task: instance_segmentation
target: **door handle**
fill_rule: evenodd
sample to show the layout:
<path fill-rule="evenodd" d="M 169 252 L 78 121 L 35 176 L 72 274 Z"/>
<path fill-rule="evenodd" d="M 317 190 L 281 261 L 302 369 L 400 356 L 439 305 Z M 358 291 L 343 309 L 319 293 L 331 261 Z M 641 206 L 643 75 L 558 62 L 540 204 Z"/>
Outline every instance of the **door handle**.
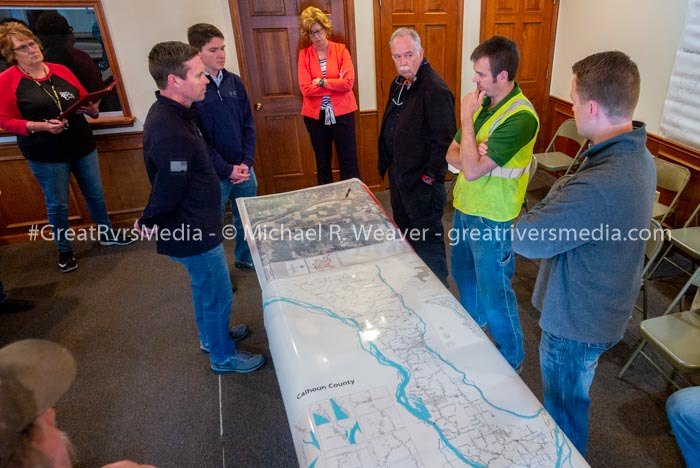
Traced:
<path fill-rule="evenodd" d="M 263 104 L 260 102 L 256 102 L 254 107 L 256 111 L 261 111 L 263 108 Z"/>

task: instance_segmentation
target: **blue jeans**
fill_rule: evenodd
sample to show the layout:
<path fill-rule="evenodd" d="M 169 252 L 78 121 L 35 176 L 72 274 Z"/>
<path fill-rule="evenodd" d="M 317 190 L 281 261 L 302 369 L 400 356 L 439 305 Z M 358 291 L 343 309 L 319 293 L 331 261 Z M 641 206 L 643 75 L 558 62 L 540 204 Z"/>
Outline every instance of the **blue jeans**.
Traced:
<path fill-rule="evenodd" d="M 666 407 L 667 415 L 672 428 L 673 433 L 684 458 L 685 462 L 688 467 L 700 467 L 700 385 L 695 387 L 685 388 L 675 393 L 667 400 Z"/>
<path fill-rule="evenodd" d="M 235 261 L 252 264 L 252 256 L 245 238 L 245 233 L 242 224 L 238 207 L 235 200 L 240 197 L 251 197 L 257 195 L 257 180 L 252 166 L 250 169 L 250 178 L 245 182 L 238 184 L 233 184 L 227 180 L 220 181 L 221 189 L 222 211 L 225 215 L 226 206 L 229 200 L 231 201 L 232 211 L 232 218 L 235 229 L 236 227 L 235 246 Z"/>
<path fill-rule="evenodd" d="M 52 226 L 55 241 L 59 252 L 72 251 L 70 242 L 66 238 L 65 234 L 69 227 L 68 211 L 69 207 L 69 188 L 70 174 L 73 173 L 83 194 L 94 224 L 107 226 L 107 229 L 112 230 L 105 203 L 101 181 L 97 150 L 76 161 L 49 163 L 28 160 L 29 165 L 43 191 L 49 222 Z"/>
<path fill-rule="evenodd" d="M 606 343 L 590 344 L 567 339 L 542 331 L 539 352 L 544 395 L 544 405 L 546 409 L 583 456 L 586 452 L 589 428 L 589 408 L 590 404 L 589 391 L 600 356 L 616 343 Z"/>
<path fill-rule="evenodd" d="M 169 257 L 174 261 L 183 265 L 187 270 L 190 276 L 195 319 L 200 341 L 209 344 L 211 363 L 220 364 L 234 354 L 234 343 L 229 334 L 229 320 L 233 298 L 232 288 L 225 256 L 223 245 L 219 243 L 217 247 L 201 254 L 188 257 Z"/>
<path fill-rule="evenodd" d="M 515 261 L 511 246 L 510 228 L 511 222 L 497 222 L 484 218 L 465 214 L 455 209 L 453 227 L 453 234 L 460 237 L 450 239 L 453 244 L 451 252 L 451 273 L 458 287 L 460 295 L 460 302 L 480 327 L 487 325 L 498 349 L 513 368 L 519 369 L 524 359 L 523 334 L 519 318 L 516 298 L 512 285 Z"/>

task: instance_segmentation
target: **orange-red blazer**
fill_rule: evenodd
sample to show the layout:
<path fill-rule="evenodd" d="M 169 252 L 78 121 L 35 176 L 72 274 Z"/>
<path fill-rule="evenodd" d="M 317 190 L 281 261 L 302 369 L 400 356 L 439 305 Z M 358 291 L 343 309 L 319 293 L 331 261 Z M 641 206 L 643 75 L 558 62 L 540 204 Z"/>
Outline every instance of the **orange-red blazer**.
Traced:
<path fill-rule="evenodd" d="M 337 117 L 355 111 L 358 107 L 353 91 L 355 72 L 351 57 L 345 45 L 328 41 L 325 87 L 320 87 L 312 84 L 313 79 L 322 77 L 319 60 L 313 45 L 299 51 L 298 64 L 298 76 L 300 89 L 303 96 L 302 115 L 315 119 L 319 118 L 322 97 L 328 95 L 330 98 L 334 113 Z"/>

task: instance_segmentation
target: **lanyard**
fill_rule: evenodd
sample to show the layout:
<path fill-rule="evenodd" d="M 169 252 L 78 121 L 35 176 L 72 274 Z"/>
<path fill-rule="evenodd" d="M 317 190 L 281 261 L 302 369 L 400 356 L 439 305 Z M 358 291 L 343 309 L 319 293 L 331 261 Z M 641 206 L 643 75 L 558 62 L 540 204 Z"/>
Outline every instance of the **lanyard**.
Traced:
<path fill-rule="evenodd" d="M 46 95 L 50 97 L 59 110 L 59 114 L 63 112 L 62 105 L 60 101 L 59 96 L 51 79 L 52 78 L 48 78 L 51 88 L 52 94 L 40 83 L 36 79 L 32 78 L 34 82 Z"/>
<path fill-rule="evenodd" d="M 52 94 L 35 78 L 24 69 L 18 65 L 18 66 L 23 73 L 33 80 L 33 81 L 54 103 L 59 110 L 59 114 L 63 112 L 62 104 L 61 104 L 59 96 L 53 83 L 50 77 L 50 72 L 45 67 L 46 76 L 51 87 Z"/>

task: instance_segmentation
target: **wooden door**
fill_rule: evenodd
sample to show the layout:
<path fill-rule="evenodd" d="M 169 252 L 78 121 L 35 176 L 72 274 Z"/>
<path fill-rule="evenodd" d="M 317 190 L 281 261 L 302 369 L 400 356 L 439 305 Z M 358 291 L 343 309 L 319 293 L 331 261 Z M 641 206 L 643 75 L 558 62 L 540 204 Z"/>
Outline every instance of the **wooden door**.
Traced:
<path fill-rule="evenodd" d="M 521 59 L 516 79 L 523 92 L 531 101 L 535 107 L 542 121 L 546 115 L 549 95 L 558 10 L 558 0 L 482 0 L 482 12 L 480 37 L 482 41 L 494 35 L 504 36 L 516 42 L 520 50 Z M 542 138 L 545 132 L 540 132 Z"/>
<path fill-rule="evenodd" d="M 229 0 L 229 4 L 236 38 L 241 75 L 250 95 L 256 127 L 256 172 L 259 178 L 259 194 L 282 192 L 317 185 L 314 153 L 300 112 L 302 99 L 298 84 L 297 71 L 298 51 L 308 44 L 303 43 L 299 25 L 299 14 L 307 7 L 312 5 L 321 8 L 331 19 L 334 32 L 331 40 L 345 43 L 354 57 L 354 33 L 350 34 L 347 26 L 353 22 L 347 11 L 354 8 L 352 1 L 334 0 L 307 1 L 287 0 Z"/>
<path fill-rule="evenodd" d="M 397 75 L 388 44 L 393 31 L 400 27 L 412 27 L 420 34 L 424 54 L 430 64 L 446 82 L 458 101 L 460 95 L 463 0 L 382 0 L 374 2 L 375 28 L 375 42 L 377 82 L 377 104 L 380 122 L 391 83 Z"/>

